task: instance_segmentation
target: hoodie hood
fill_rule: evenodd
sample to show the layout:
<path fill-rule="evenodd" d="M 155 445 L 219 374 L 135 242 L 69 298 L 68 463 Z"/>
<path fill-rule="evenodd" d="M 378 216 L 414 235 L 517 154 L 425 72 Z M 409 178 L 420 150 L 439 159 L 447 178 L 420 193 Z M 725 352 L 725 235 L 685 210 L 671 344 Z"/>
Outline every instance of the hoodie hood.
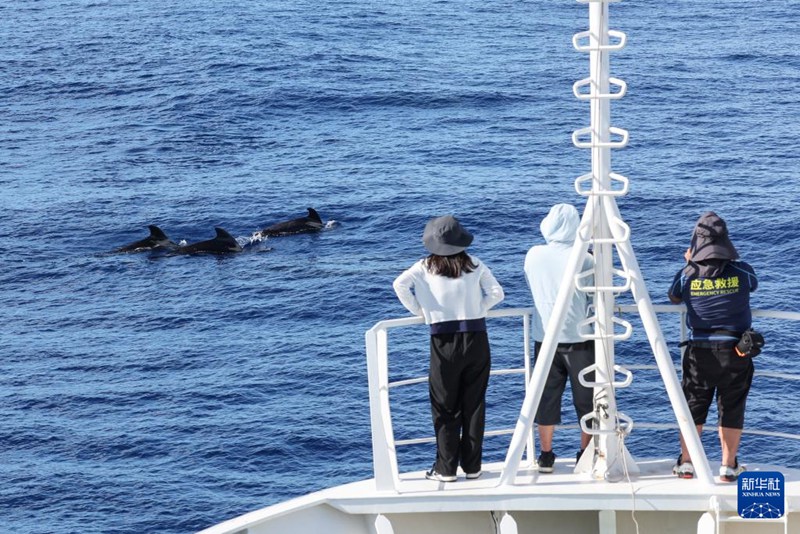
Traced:
<path fill-rule="evenodd" d="M 712 211 L 702 215 L 698 220 L 692 236 L 690 247 L 690 260 L 686 268 L 686 273 L 690 275 L 696 271 L 700 277 L 710 278 L 720 276 L 728 262 L 736 259 L 740 256 L 729 238 L 726 222 Z"/>
<path fill-rule="evenodd" d="M 735 260 L 740 256 L 730 240 L 725 221 L 712 211 L 704 214 L 698 220 L 692 236 L 690 247 L 692 261 L 699 262 L 710 260 Z"/>
<path fill-rule="evenodd" d="M 542 221 L 540 225 L 540 230 L 544 238 L 547 243 L 560 243 L 571 245 L 574 243 L 580 222 L 580 217 L 576 208 L 569 204 L 556 204 L 550 210 L 548 214 Z"/>

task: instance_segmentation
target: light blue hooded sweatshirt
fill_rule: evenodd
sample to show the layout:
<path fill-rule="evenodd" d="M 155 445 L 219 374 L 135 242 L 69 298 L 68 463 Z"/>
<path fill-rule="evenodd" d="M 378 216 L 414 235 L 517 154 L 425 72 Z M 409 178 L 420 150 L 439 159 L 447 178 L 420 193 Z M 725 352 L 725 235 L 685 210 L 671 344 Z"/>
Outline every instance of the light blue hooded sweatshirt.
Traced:
<path fill-rule="evenodd" d="M 535 308 L 532 318 L 533 337 L 535 341 L 543 342 L 545 329 L 554 307 L 560 283 L 564 274 L 580 222 L 580 217 L 575 207 L 568 204 L 558 204 L 553 206 L 540 225 L 541 232 L 547 244 L 532 247 L 526 255 L 524 266 L 525 276 L 533 297 Z M 588 294 L 576 290 L 569 304 L 563 325 L 558 336 L 558 343 L 574 343 L 587 341 L 579 335 L 579 323 L 587 318 L 587 308 L 591 301 Z M 586 271 L 592 268 L 594 261 L 587 252 L 581 271 Z M 582 285 L 593 285 L 593 277 L 582 278 Z M 591 333 L 591 327 L 584 327 L 583 332 Z"/>

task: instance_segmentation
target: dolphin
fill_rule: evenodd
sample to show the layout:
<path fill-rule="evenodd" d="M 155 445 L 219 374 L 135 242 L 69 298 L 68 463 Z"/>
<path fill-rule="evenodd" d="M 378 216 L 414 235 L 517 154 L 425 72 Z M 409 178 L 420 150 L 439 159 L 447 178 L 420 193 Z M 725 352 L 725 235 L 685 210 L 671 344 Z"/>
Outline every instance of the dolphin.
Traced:
<path fill-rule="evenodd" d="M 179 247 L 174 251 L 178 254 L 193 254 L 202 253 L 221 254 L 241 252 L 243 250 L 240 244 L 228 232 L 221 228 L 215 227 L 216 236 L 212 239 L 191 244 Z"/>
<path fill-rule="evenodd" d="M 157 226 L 153 225 L 149 225 L 150 235 L 143 239 L 118 248 L 117 247 L 116 252 L 132 252 L 157 249 L 175 249 L 179 246 L 170 240 L 162 230 Z"/>
<path fill-rule="evenodd" d="M 307 208 L 308 212 L 308 216 L 277 223 L 271 225 L 257 232 L 261 237 L 270 236 L 282 236 L 300 233 L 316 232 L 322 229 L 324 225 L 318 213 L 312 208 Z"/>

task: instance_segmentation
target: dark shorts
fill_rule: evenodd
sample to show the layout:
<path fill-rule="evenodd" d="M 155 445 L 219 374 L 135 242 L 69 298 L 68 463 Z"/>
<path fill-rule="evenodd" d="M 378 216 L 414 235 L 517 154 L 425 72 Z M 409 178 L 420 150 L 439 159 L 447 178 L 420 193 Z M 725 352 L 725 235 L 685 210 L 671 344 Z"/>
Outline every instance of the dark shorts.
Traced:
<path fill-rule="evenodd" d="M 578 343 L 563 343 L 558 345 L 535 418 L 535 423 L 543 425 L 556 425 L 561 423 L 561 401 L 568 378 L 570 383 L 575 411 L 578 419 L 593 411 L 593 389 L 581 385 L 578 378 L 580 371 L 595 363 L 594 341 L 587 341 Z M 541 348 L 541 342 L 535 342 L 534 349 L 535 357 L 537 357 Z M 587 380 L 594 381 L 594 372 L 587 374 Z"/>
<path fill-rule="evenodd" d="M 751 357 L 740 357 L 735 354 L 732 342 L 696 342 L 689 344 L 685 353 L 682 367 L 683 373 L 681 385 L 695 424 L 700 425 L 705 424 L 710 406 L 716 393 L 719 418 L 719 426 L 736 429 L 743 429 L 746 401 L 752 381 L 754 369 Z"/>

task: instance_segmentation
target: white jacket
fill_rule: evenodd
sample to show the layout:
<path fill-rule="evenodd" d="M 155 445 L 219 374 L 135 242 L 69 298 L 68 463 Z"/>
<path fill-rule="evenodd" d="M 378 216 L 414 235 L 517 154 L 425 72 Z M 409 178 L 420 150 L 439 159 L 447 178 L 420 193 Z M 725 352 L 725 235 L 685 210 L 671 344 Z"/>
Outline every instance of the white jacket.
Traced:
<path fill-rule="evenodd" d="M 581 217 L 573 206 L 566 204 L 556 204 L 540 224 L 540 229 L 547 244 L 532 247 L 526 255 L 524 266 L 525 276 L 533 297 L 535 308 L 532 318 L 533 337 L 535 341 L 543 341 L 545 330 L 555 305 L 556 297 L 569 259 Z M 586 293 L 575 290 L 567 310 L 558 338 L 558 343 L 575 343 L 585 341 L 579 334 L 579 323 L 587 318 L 587 313 L 590 300 Z M 587 252 L 582 264 L 582 272 L 593 268 L 593 258 Z M 586 285 L 593 285 L 594 276 L 587 276 L 582 283 Z M 582 330 L 584 334 L 591 333 L 591 328 L 584 326 Z"/>
<path fill-rule="evenodd" d="M 504 299 L 504 291 L 489 269 L 477 258 L 470 256 L 477 267 L 474 271 L 461 275 L 458 279 L 432 274 L 426 269 L 424 259 L 417 262 L 397 277 L 392 285 L 400 301 L 412 314 L 424 317 L 426 324 L 434 324 L 449 321 L 486 318 L 487 311 Z"/>

